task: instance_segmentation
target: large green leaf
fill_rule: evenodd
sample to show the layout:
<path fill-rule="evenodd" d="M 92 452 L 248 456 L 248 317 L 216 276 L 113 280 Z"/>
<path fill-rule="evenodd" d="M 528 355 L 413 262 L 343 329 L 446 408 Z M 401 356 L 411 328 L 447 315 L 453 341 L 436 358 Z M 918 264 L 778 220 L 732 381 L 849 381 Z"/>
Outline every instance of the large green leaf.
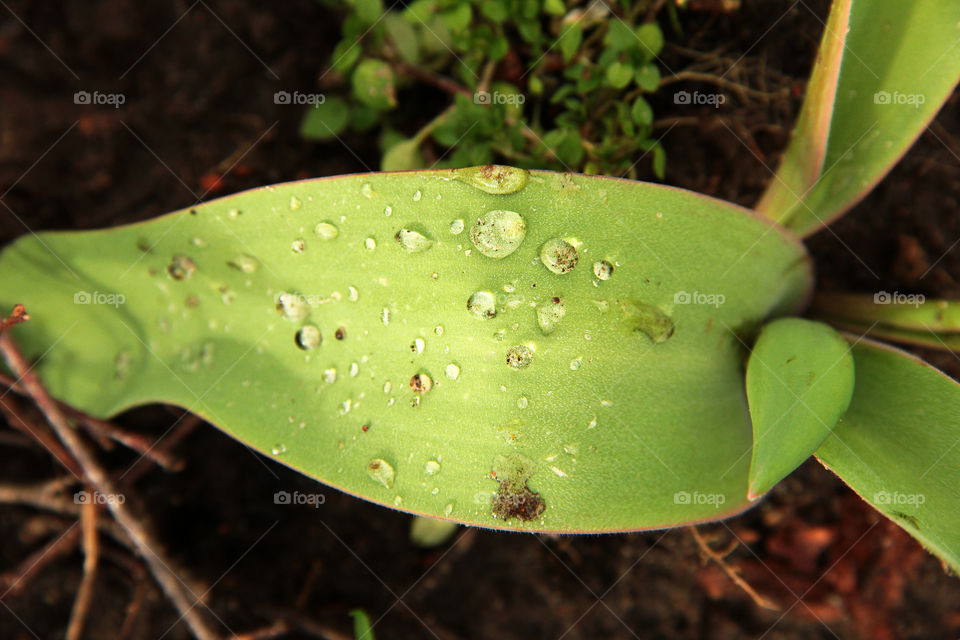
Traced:
<path fill-rule="evenodd" d="M 960 386 L 950 378 L 923 362 L 894 348 L 859 338 L 853 347 L 856 369 L 856 386 L 851 406 L 831 435 L 817 451 L 816 456 L 867 501 L 909 532 L 955 570 L 960 569 Z"/>
<path fill-rule="evenodd" d="M 891 168 L 929 123 L 951 92 L 960 75 L 960 3 L 954 0 L 835 0 L 795 134 L 779 168 L 757 209 L 801 234 L 812 233 L 859 202 Z"/>
<path fill-rule="evenodd" d="M 746 380 L 747 396 L 753 425 L 754 441 L 750 471 L 750 498 L 756 497 L 766 492 L 808 458 L 824 440 L 849 405 L 854 389 L 854 364 L 847 341 L 827 325 L 799 318 L 782 318 L 764 326 L 753 348 L 747 365 Z"/>
<path fill-rule="evenodd" d="M 743 384 L 741 335 L 748 335 L 768 317 L 791 312 L 803 304 L 810 288 L 809 261 L 800 243 L 768 221 L 737 207 L 684 191 L 624 180 L 487 167 L 482 169 L 358 175 L 283 184 L 237 194 L 145 223 L 103 231 L 26 236 L 0 254 L 0 305 L 24 303 L 34 320 L 16 329 L 16 337 L 39 363 L 37 372 L 57 397 L 101 417 L 154 400 L 186 407 L 279 461 L 347 492 L 404 510 L 491 527 L 553 531 L 601 531 L 646 528 L 722 517 L 745 508 L 751 432 Z"/>

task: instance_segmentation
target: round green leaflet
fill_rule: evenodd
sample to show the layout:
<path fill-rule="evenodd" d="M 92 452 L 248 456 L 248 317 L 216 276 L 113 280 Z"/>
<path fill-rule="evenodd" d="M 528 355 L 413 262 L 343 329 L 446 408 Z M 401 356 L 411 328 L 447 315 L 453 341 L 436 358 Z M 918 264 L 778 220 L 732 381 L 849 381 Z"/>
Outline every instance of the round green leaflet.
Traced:
<path fill-rule="evenodd" d="M 682 190 L 615 179 L 496 168 L 476 170 L 504 181 L 472 180 L 468 170 L 369 174 L 304 181 L 256 189 L 136 225 L 95 232 L 42 234 L 23 238 L 0 254 L 0 304 L 24 303 L 34 319 L 15 333 L 54 395 L 95 415 L 108 416 L 134 405 L 159 401 L 185 406 L 249 445 L 281 462 L 354 495 L 411 512 L 494 528 L 570 532 L 632 530 L 721 518 L 745 508 L 752 438 L 743 380 L 744 342 L 764 319 L 792 312 L 804 305 L 811 286 L 809 261 L 801 244 L 777 226 L 737 207 Z M 491 211 L 517 212 L 525 224 L 524 238 L 507 256 L 489 258 L 474 246 L 468 229 Z M 541 246 L 559 238 L 578 253 L 573 269 L 556 274 L 541 261 Z M 470 308 L 470 300 L 489 302 L 481 314 Z"/>

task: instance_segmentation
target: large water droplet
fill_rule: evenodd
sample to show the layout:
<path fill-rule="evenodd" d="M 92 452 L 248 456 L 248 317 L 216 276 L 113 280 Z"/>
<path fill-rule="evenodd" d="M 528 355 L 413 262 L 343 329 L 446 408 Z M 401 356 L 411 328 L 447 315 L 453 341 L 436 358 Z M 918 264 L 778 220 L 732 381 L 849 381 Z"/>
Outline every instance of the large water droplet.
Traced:
<path fill-rule="evenodd" d="M 296 332 L 295 341 L 298 347 L 303 350 L 310 350 L 314 349 L 320 345 L 322 341 L 322 337 L 319 328 L 313 325 L 305 325 Z"/>
<path fill-rule="evenodd" d="M 513 253 L 522 243 L 526 234 L 526 224 L 522 216 L 518 213 L 506 210 L 492 210 L 480 217 L 470 231 L 470 238 L 475 247 L 484 255 L 493 258 L 502 259 Z"/>
<path fill-rule="evenodd" d="M 628 301 L 621 304 L 624 324 L 631 330 L 642 332 L 655 344 L 664 342 L 673 335 L 675 327 L 671 317 L 653 305 L 637 301 Z"/>
<path fill-rule="evenodd" d="M 525 345 L 516 345 L 508 350 L 506 356 L 506 362 L 511 368 L 519 370 L 527 367 L 533 362 L 534 353 L 532 349 Z"/>
<path fill-rule="evenodd" d="M 381 458 L 373 458 L 367 465 L 366 469 L 368 474 L 371 479 L 389 489 L 392 485 L 395 477 L 395 473 L 394 469 L 388 462 Z"/>
<path fill-rule="evenodd" d="M 413 195 L 413 199 L 416 203 L 422 199 L 422 193 L 418 188 Z"/>
<path fill-rule="evenodd" d="M 455 219 L 450 223 L 449 230 L 451 234 L 457 235 L 461 233 L 465 228 L 465 224 L 463 219 Z"/>
<path fill-rule="evenodd" d="M 488 291 L 477 291 L 471 296 L 467 302 L 467 308 L 473 315 L 479 319 L 488 319 L 493 318 L 497 315 L 496 306 L 496 300 L 494 294 Z"/>
<path fill-rule="evenodd" d="M 361 194 L 365 197 L 369 199 L 373 197 L 373 189 L 371 183 L 364 183 L 361 187 Z"/>
<path fill-rule="evenodd" d="M 529 404 L 529 399 L 525 396 L 520 396 L 517 400 L 517 407 L 522 410 L 527 408 Z"/>
<path fill-rule="evenodd" d="M 167 266 L 167 271 L 171 278 L 182 281 L 191 277 L 196 270 L 196 265 L 191 258 L 179 255 L 173 257 L 172 262 Z"/>
<path fill-rule="evenodd" d="M 614 270 L 613 264 L 605 260 L 594 262 L 593 269 L 594 274 L 598 280 L 608 280 L 611 276 Z"/>
<path fill-rule="evenodd" d="M 277 310 L 281 312 L 284 319 L 297 322 L 303 320 L 309 313 L 309 305 L 304 297 L 294 293 L 281 292 L 277 297 L 277 302 L 276 306 Z"/>
<path fill-rule="evenodd" d="M 564 300 L 559 297 L 553 297 L 539 305 L 536 310 L 538 324 L 542 332 L 547 335 L 553 332 L 565 317 L 566 312 Z"/>
<path fill-rule="evenodd" d="M 408 252 L 415 253 L 425 251 L 433 246 L 434 241 L 418 231 L 406 228 L 402 228 L 396 233 L 395 238 L 402 248 Z"/>
<path fill-rule="evenodd" d="M 566 241 L 560 238 L 553 238 L 542 245 L 540 251 L 540 258 L 543 264 L 552 272 L 556 274 L 564 274 L 568 273 L 574 269 L 578 260 L 578 256 L 576 248 Z"/>
<path fill-rule="evenodd" d="M 430 460 L 425 463 L 424 469 L 424 473 L 429 476 L 435 475 L 440 472 L 441 467 L 440 463 L 435 460 Z"/>
<path fill-rule="evenodd" d="M 273 455 L 278 456 L 283 455 L 287 450 L 285 445 L 281 443 L 282 444 L 277 444 L 272 447 L 271 452 Z"/>
<path fill-rule="evenodd" d="M 317 224 L 314 229 L 315 234 L 322 240 L 331 240 L 337 238 L 339 234 L 339 230 L 337 226 L 330 222 L 323 221 Z"/>
<path fill-rule="evenodd" d="M 487 193 L 494 194 L 508 194 L 518 192 L 526 186 L 530 178 L 529 171 L 508 166 L 498 165 L 485 165 L 487 166 L 471 167 L 458 169 L 453 172 L 454 179 L 460 180 Z"/>
<path fill-rule="evenodd" d="M 391 206 L 390 205 L 386 205 L 384 209 L 384 215 L 388 217 L 391 216 L 393 211 Z"/>
<path fill-rule="evenodd" d="M 445 367 L 445 373 L 447 377 L 452 380 L 458 379 L 461 373 L 460 367 L 455 364 L 451 363 Z"/>

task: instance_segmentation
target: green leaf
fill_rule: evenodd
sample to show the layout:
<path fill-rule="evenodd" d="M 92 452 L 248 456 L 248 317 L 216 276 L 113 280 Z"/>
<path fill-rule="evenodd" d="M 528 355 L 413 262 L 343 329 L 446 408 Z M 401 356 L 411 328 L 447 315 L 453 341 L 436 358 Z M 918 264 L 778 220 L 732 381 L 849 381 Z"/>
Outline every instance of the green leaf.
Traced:
<path fill-rule="evenodd" d="M 456 532 L 459 526 L 456 522 L 420 516 L 416 516 L 411 522 L 410 537 L 412 543 L 418 547 L 431 548 L 445 544 Z"/>
<path fill-rule="evenodd" d="M 420 49 L 416 29 L 397 12 L 391 11 L 384 17 L 383 22 L 388 35 L 396 49 L 401 59 L 410 64 L 418 64 L 420 57 Z"/>
<path fill-rule="evenodd" d="M 743 345 L 725 326 L 747 334 L 768 318 L 796 311 L 811 288 L 810 263 L 801 244 L 767 220 L 729 204 L 682 190 L 602 177 L 532 171 L 524 187 L 503 168 L 491 183 L 447 170 L 352 175 L 271 185 L 209 202 L 144 223 L 89 232 L 41 233 L 21 238 L 0 252 L 0 309 L 22 302 L 33 319 L 12 331 L 52 395 L 101 418 L 144 403 L 163 402 L 189 409 L 264 455 L 354 495 L 404 511 L 499 529 L 572 532 L 640 529 L 725 517 L 746 508 L 751 428 L 743 381 Z M 727 296 L 721 307 L 676 304 L 681 291 L 711 291 Z M 518 244 L 516 250 L 493 259 L 480 250 Z"/>
<path fill-rule="evenodd" d="M 631 117 L 636 124 L 643 126 L 647 126 L 653 123 L 653 114 L 652 109 L 648 102 L 642 97 L 637 97 L 634 102 L 631 111 Z"/>
<path fill-rule="evenodd" d="M 656 23 L 651 22 L 639 26 L 636 30 L 636 37 L 639 41 L 643 52 L 647 60 L 655 58 L 662 50 L 664 43 L 664 38 L 661 30 Z"/>
<path fill-rule="evenodd" d="M 562 31 L 558 39 L 558 45 L 565 63 L 569 63 L 577 52 L 582 42 L 583 33 L 582 28 L 578 23 L 574 23 L 568 26 L 564 26 Z"/>
<path fill-rule="evenodd" d="M 362 102 L 371 108 L 381 111 L 395 107 L 397 103 L 395 95 L 395 83 L 393 71 L 388 64 L 380 60 L 372 59 L 365 59 L 355 69 L 352 78 L 352 86 L 354 95 Z"/>
<path fill-rule="evenodd" d="M 632 67 L 628 64 L 617 61 L 608 66 L 605 72 L 607 83 L 612 87 L 616 89 L 622 89 L 628 85 L 633 79 L 634 71 Z"/>
<path fill-rule="evenodd" d="M 937 333 L 960 333 L 960 302 L 945 300 L 927 300 L 923 295 L 881 291 L 873 294 L 856 294 L 829 292 L 818 293 L 813 302 L 814 311 L 833 317 L 844 318 L 864 324 L 878 324 L 883 326 Z"/>
<path fill-rule="evenodd" d="M 348 72 L 358 60 L 364 49 L 354 40 L 346 40 L 339 41 L 331 55 L 331 68 L 336 71 L 343 73 Z"/>
<path fill-rule="evenodd" d="M 658 141 L 653 148 L 653 153 L 652 168 L 656 177 L 661 180 L 665 180 L 666 156 L 666 152 L 662 145 Z"/>
<path fill-rule="evenodd" d="M 484 17 L 498 24 L 504 22 L 510 16 L 508 4 L 506 0 L 484 0 L 480 6 L 480 10 Z"/>
<path fill-rule="evenodd" d="M 391 147 L 384 155 L 382 160 L 381 167 L 382 171 L 398 171 L 420 169 L 424 168 L 425 164 L 420 151 L 420 141 L 416 139 L 408 139 L 400 142 Z"/>
<path fill-rule="evenodd" d="M 655 64 L 649 63 L 637 68 L 635 74 L 635 81 L 645 92 L 652 93 L 658 89 L 661 78 L 659 69 Z"/>
<path fill-rule="evenodd" d="M 316 140 L 325 140 L 333 138 L 344 130 L 346 126 L 349 114 L 346 103 L 338 97 L 328 97 L 323 102 L 315 104 L 306 111 L 300 127 L 300 135 L 305 138 Z"/>
<path fill-rule="evenodd" d="M 747 365 L 746 386 L 754 437 L 750 474 L 749 498 L 754 499 L 770 489 L 809 457 L 825 439 L 849 406 L 854 387 L 854 362 L 847 340 L 827 325 L 799 318 L 787 318 L 774 321 L 764 326 L 753 348 Z"/>
<path fill-rule="evenodd" d="M 470 3 L 458 3 L 453 8 L 441 13 L 440 18 L 450 31 L 456 33 L 464 31 L 470 25 L 472 14 Z"/>
<path fill-rule="evenodd" d="M 351 0 L 351 4 L 353 5 L 355 14 L 365 25 L 371 25 L 377 22 L 381 17 L 385 10 L 382 0 Z"/>
<path fill-rule="evenodd" d="M 375 640 L 369 617 L 363 609 L 354 609 L 349 612 L 354 621 L 354 633 L 356 640 Z"/>
<path fill-rule="evenodd" d="M 543 7 L 544 12 L 550 15 L 557 16 L 563 15 L 566 11 L 566 8 L 563 0 L 544 0 Z"/>
<path fill-rule="evenodd" d="M 778 171 L 758 205 L 758 210 L 801 234 L 811 234 L 858 203 L 897 161 L 929 123 L 960 78 L 960 55 L 956 55 L 957 25 L 960 21 L 960 4 L 952 0 L 915 0 L 907 3 L 888 0 L 837 0 L 833 5 L 795 132 Z"/>
<path fill-rule="evenodd" d="M 604 44 L 615 52 L 628 51 L 636 48 L 641 44 L 631 27 L 621 20 L 617 18 L 612 18 L 608 24 L 608 29 L 604 37 Z"/>
<path fill-rule="evenodd" d="M 856 364 L 856 386 L 851 406 L 831 435 L 816 452 L 818 459 L 848 484 L 866 501 L 909 532 L 955 571 L 960 570 L 960 510 L 957 505 L 960 479 L 960 387 L 955 381 L 923 362 L 894 348 L 860 338 L 852 348 Z"/>

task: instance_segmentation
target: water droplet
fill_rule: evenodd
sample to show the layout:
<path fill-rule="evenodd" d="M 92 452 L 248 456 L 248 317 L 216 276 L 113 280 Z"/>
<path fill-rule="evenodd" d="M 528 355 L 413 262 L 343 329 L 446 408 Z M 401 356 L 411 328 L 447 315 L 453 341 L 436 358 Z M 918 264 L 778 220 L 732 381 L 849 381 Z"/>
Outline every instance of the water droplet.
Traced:
<path fill-rule="evenodd" d="M 339 230 L 337 226 L 330 222 L 323 221 L 317 224 L 314 229 L 315 234 L 322 240 L 331 240 L 337 238 L 339 234 Z"/>
<path fill-rule="evenodd" d="M 485 256 L 498 259 L 505 258 L 514 252 L 522 243 L 526 234 L 526 224 L 522 216 L 518 213 L 506 210 L 492 210 L 480 217 L 471 229 L 469 234 L 471 242 Z"/>
<path fill-rule="evenodd" d="M 386 205 L 384 209 L 384 215 L 388 217 L 391 216 L 393 211 L 391 206 L 390 205 Z"/>
<path fill-rule="evenodd" d="M 399 507 L 402 505 L 403 501 L 402 497 L 400 495 L 396 495 L 393 501 L 394 506 Z"/>
<path fill-rule="evenodd" d="M 349 373 L 351 377 L 356 377 L 359 373 L 359 367 L 358 363 L 354 362 L 352 362 L 349 369 Z"/>
<path fill-rule="evenodd" d="M 533 350 L 525 345 L 516 345 L 508 350 L 506 357 L 506 362 L 511 368 L 519 370 L 528 367 L 532 362 L 534 354 Z"/>
<path fill-rule="evenodd" d="M 416 338 L 411 345 L 411 351 L 419 355 L 423 353 L 425 349 L 425 341 L 421 338 Z"/>
<path fill-rule="evenodd" d="M 285 445 L 281 444 L 277 444 L 272 447 L 271 451 L 273 455 L 278 456 L 284 454 L 287 450 Z"/>
<path fill-rule="evenodd" d="M 304 297 L 293 293 L 281 292 L 277 297 L 277 302 L 276 306 L 277 310 L 281 312 L 284 319 L 291 321 L 298 322 L 304 319 L 309 313 L 309 305 Z"/>
<path fill-rule="evenodd" d="M 396 233 L 395 238 L 402 248 L 408 252 L 417 253 L 425 251 L 433 246 L 434 241 L 421 233 L 412 229 L 402 228 Z"/>
<path fill-rule="evenodd" d="M 234 208 L 229 210 L 228 209 L 227 216 L 234 219 L 238 217 L 243 213 L 239 210 Z"/>
<path fill-rule="evenodd" d="M 455 380 L 459 378 L 461 371 L 460 367 L 455 364 L 451 363 L 445 367 L 445 373 L 447 377 L 452 380 Z"/>
<path fill-rule="evenodd" d="M 608 280 L 613 273 L 614 267 L 609 261 L 602 260 L 594 263 L 593 267 L 593 271 L 597 279 L 602 280 Z"/>
<path fill-rule="evenodd" d="M 582 357 L 578 357 L 570 361 L 569 366 L 571 370 L 575 371 L 580 369 L 582 365 Z"/>
<path fill-rule="evenodd" d="M 389 489 L 393 483 L 395 475 L 394 468 L 388 462 L 381 458 L 375 458 L 370 460 L 366 467 L 368 475 L 371 479 Z"/>
<path fill-rule="evenodd" d="M 664 342 L 673 335 L 675 327 L 671 318 L 655 306 L 641 302 L 633 301 L 621 303 L 624 324 L 631 330 L 643 333 L 655 344 Z"/>
<path fill-rule="evenodd" d="M 413 392 L 419 394 L 424 394 L 430 391 L 433 386 L 433 381 L 430 376 L 424 373 L 419 373 L 411 377 L 410 382 L 410 386 Z"/>
<path fill-rule="evenodd" d="M 451 504 L 446 504 L 444 508 L 444 514 L 447 518 L 448 517 L 452 514 L 453 510 L 453 505 Z"/>
<path fill-rule="evenodd" d="M 464 219 L 455 219 L 450 223 L 449 230 L 451 234 L 456 235 L 461 234 L 465 227 Z"/>
<path fill-rule="evenodd" d="M 364 242 L 364 246 L 368 251 L 372 251 L 376 249 L 376 243 L 375 239 L 371 237 L 367 237 Z"/>
<path fill-rule="evenodd" d="M 424 470 L 424 474 L 431 476 L 436 474 L 440 471 L 441 467 L 440 463 L 435 460 L 430 460 L 425 463 Z"/>
<path fill-rule="evenodd" d="M 552 297 L 539 305 L 536 310 L 538 324 L 542 332 L 547 336 L 554 331 L 564 318 L 566 313 L 565 304 L 562 298 L 558 297 Z"/>
<path fill-rule="evenodd" d="M 496 300 L 493 293 L 488 291 L 477 291 L 471 296 L 467 302 L 467 308 L 473 315 L 479 319 L 488 319 L 493 318 L 497 315 L 496 306 Z"/>
<path fill-rule="evenodd" d="M 579 451 L 579 446 L 575 443 L 567 443 L 569 444 L 564 444 L 562 448 L 563 448 L 564 452 L 570 455 L 576 455 Z"/>
<path fill-rule="evenodd" d="M 416 203 L 422 199 L 422 192 L 418 189 L 413 195 L 413 199 Z"/>
<path fill-rule="evenodd" d="M 359 297 L 359 293 L 357 289 L 352 286 L 348 286 L 348 299 L 353 302 L 357 301 Z"/>
<path fill-rule="evenodd" d="M 192 240 L 193 245 L 199 248 L 205 248 L 207 245 L 206 241 L 199 237 L 194 237 Z"/>
<path fill-rule="evenodd" d="M 248 255 L 242 254 L 227 263 L 230 267 L 246 273 L 252 273 L 256 271 L 259 265 L 259 261 L 255 258 Z"/>
<path fill-rule="evenodd" d="M 590 421 L 588 424 L 587 429 L 592 429 L 596 428 L 598 424 L 598 420 L 596 416 L 594 416 Z"/>
<path fill-rule="evenodd" d="M 300 238 L 294 240 L 291 244 L 291 250 L 295 253 L 299 254 L 304 252 L 306 248 L 306 244 L 304 239 Z"/>
<path fill-rule="evenodd" d="M 388 307 L 384 307 L 381 312 L 381 321 L 383 325 L 387 326 L 390 322 L 390 311 Z"/>
<path fill-rule="evenodd" d="M 578 256 L 576 248 L 565 240 L 558 238 L 553 238 L 542 245 L 540 251 L 540 258 L 542 263 L 552 272 L 556 274 L 564 274 L 568 273 L 574 269 L 578 260 Z"/>
<path fill-rule="evenodd" d="M 295 196 L 291 196 L 289 204 L 289 208 L 294 211 L 300 209 L 302 205 L 302 201 Z"/>
<path fill-rule="evenodd" d="M 352 399 L 345 399 L 341 404 L 339 411 L 340 415 L 344 415 L 350 412 L 352 405 Z"/>
<path fill-rule="evenodd" d="M 530 172 L 523 169 L 500 165 L 487 165 L 485 166 L 473 167 L 458 169 L 453 172 L 453 177 L 487 193 L 498 195 L 518 192 L 526 186 L 530 178 Z"/>
<path fill-rule="evenodd" d="M 365 197 L 369 199 L 373 197 L 373 189 L 370 183 L 364 183 L 361 187 L 361 194 Z"/>
<path fill-rule="evenodd" d="M 384 394 L 388 394 L 391 392 L 392 388 L 392 384 L 390 381 L 386 381 L 383 386 L 383 392 Z"/>
<path fill-rule="evenodd" d="M 295 340 L 298 347 L 303 350 L 311 350 L 319 346 L 323 340 L 319 328 L 313 325 L 306 325 L 296 332 Z"/>
<path fill-rule="evenodd" d="M 177 255 L 173 257 L 172 262 L 167 266 L 167 271 L 171 278 L 180 281 L 188 279 L 196 270 L 196 264 L 189 257 Z"/>
<path fill-rule="evenodd" d="M 517 407 L 522 410 L 528 407 L 529 401 L 526 396 L 520 396 L 517 400 Z"/>
<path fill-rule="evenodd" d="M 439 336 L 443 335 L 444 331 L 444 327 L 440 325 L 439 325 L 437 326 L 436 326 L 434 331 L 437 336 Z"/>
<path fill-rule="evenodd" d="M 337 376 L 337 370 L 334 368 L 328 368 L 323 371 L 323 379 L 326 384 L 332 384 L 336 382 Z"/>

